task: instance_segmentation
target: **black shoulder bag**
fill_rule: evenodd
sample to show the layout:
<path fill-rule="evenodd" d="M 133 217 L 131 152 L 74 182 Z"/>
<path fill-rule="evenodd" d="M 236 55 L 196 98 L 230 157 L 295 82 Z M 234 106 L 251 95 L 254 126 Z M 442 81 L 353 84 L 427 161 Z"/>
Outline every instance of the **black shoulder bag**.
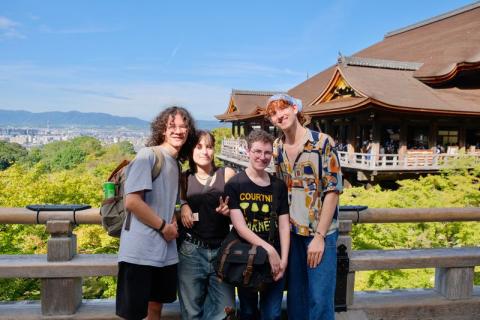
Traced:
<path fill-rule="evenodd" d="M 265 285 L 273 282 L 273 279 L 267 251 L 262 247 L 250 244 L 239 236 L 236 230 L 233 228 L 222 243 L 220 248 L 214 265 L 216 273 L 220 280 L 235 286 L 262 290 Z M 277 223 L 278 218 L 276 201 L 274 193 L 272 193 L 273 197 L 272 204 L 272 210 L 270 216 L 270 228 L 268 242 L 273 245 L 276 239 Z"/>

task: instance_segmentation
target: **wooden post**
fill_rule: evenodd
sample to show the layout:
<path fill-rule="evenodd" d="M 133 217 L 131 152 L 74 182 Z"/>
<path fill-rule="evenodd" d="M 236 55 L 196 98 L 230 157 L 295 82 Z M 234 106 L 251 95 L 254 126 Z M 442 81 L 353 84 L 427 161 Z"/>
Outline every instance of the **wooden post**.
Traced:
<path fill-rule="evenodd" d="M 352 220 L 340 220 L 339 231 L 339 236 L 337 242 L 337 246 L 341 244 L 345 245 L 347 248 L 348 257 L 352 257 L 352 239 L 350 233 L 352 229 Z M 347 278 L 347 298 L 346 296 L 347 306 L 353 305 L 354 293 L 355 271 L 350 271 Z"/>
<path fill-rule="evenodd" d="M 450 300 L 466 299 L 472 297 L 474 278 L 474 267 L 461 268 L 459 267 L 453 267 L 451 268 L 436 268 L 435 277 L 435 290 Z"/>
<path fill-rule="evenodd" d="M 53 316 L 74 314 L 80 305 L 82 300 L 82 278 L 46 278 L 41 280 L 41 306 L 42 314 L 46 316 Z M 72 232 L 72 225 L 70 221 L 63 220 L 59 221 L 47 221 L 47 226 L 46 230 L 52 235 L 48 241 L 47 246 L 48 250 L 47 255 L 48 262 L 59 261 L 68 261 L 72 259 L 76 253 L 76 237 Z"/>
<path fill-rule="evenodd" d="M 465 152 L 466 142 L 466 129 L 464 123 L 461 123 L 460 127 L 459 125 L 458 136 L 458 141 L 459 151 L 461 152 Z"/>
<path fill-rule="evenodd" d="M 437 140 L 438 128 L 438 121 L 435 119 L 431 121 L 429 129 L 429 148 L 434 152 L 432 153 L 436 153 Z"/>
<path fill-rule="evenodd" d="M 401 163 L 404 161 L 407 150 L 407 138 L 408 124 L 407 122 L 404 118 L 401 123 L 399 135 L 400 135 L 399 140 L 399 148 L 398 152 L 399 156 L 399 162 Z M 405 165 L 406 167 L 406 163 L 405 161 Z"/>
<path fill-rule="evenodd" d="M 332 122 L 331 119 L 324 119 L 325 127 L 325 133 L 331 136 L 333 136 L 332 126 Z"/>

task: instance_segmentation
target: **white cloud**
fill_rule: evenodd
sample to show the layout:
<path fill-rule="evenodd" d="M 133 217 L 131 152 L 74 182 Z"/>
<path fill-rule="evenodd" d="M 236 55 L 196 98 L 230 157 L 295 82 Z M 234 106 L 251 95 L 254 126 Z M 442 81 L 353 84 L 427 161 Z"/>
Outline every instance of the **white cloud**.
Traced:
<path fill-rule="evenodd" d="M 22 39 L 26 37 L 22 34 L 21 34 L 18 28 L 20 24 L 9 19 L 3 16 L 0 16 L 0 39 Z"/>

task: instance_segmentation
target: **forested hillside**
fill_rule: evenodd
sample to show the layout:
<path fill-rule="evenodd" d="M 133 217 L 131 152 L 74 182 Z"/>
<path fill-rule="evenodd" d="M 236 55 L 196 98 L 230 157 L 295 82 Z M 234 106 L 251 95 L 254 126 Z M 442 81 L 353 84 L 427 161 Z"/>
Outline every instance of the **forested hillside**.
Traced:
<path fill-rule="evenodd" d="M 85 203 L 98 208 L 102 199 L 101 185 L 114 167 L 124 158 L 130 159 L 134 157 L 133 147 L 127 142 L 102 147 L 98 140 L 88 137 L 81 137 L 65 142 L 55 142 L 40 148 L 28 151 L 17 145 L 0 142 L 0 207 L 20 207 L 36 203 Z M 341 205 L 366 205 L 379 208 L 396 207 L 459 207 L 480 205 L 480 165 L 471 170 L 449 169 L 439 175 L 398 182 L 400 186 L 396 191 L 381 190 L 378 186 L 371 189 L 353 188 L 346 190 L 341 197 Z M 355 225 L 352 232 L 355 249 L 471 246 L 480 244 L 480 223 L 422 223 L 418 224 L 387 224 Z M 362 273 L 356 278 L 357 290 L 390 288 L 429 287 L 433 285 L 433 270 L 396 270 Z M 44 226 L 17 225 L 0 225 L 0 254 L 46 253 L 46 237 Z M 115 253 L 118 247 L 118 240 L 107 235 L 100 226 L 83 225 L 75 228 L 80 253 Z M 0 300 L 39 299 L 39 281 L 32 279 L 0 279 Z M 83 295 L 87 298 L 99 298 L 110 297 L 115 294 L 115 279 L 110 277 L 85 278 Z M 231 130 L 223 128 L 214 130 L 217 140 L 217 153 L 222 136 L 228 135 Z M 480 285 L 480 278 L 476 272 L 476 283 Z"/>

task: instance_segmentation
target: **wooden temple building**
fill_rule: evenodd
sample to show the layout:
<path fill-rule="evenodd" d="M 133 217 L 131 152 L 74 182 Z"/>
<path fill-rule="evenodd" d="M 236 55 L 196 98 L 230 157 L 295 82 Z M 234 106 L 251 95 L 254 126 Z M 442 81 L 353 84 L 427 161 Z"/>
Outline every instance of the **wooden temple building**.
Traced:
<path fill-rule="evenodd" d="M 309 126 L 327 133 L 336 140 L 344 170 L 355 172 L 359 180 L 390 179 L 410 173 L 416 174 L 435 171 L 451 158 L 464 152 L 480 158 L 480 3 L 473 4 L 386 34 L 383 40 L 351 56 L 340 56 L 336 64 L 289 90 L 289 94 L 303 100 L 303 112 L 311 118 Z M 220 121 L 232 122 L 232 132 L 237 136 L 241 131 L 237 128 L 242 127 L 247 133 L 251 127 L 259 126 L 265 129 L 271 129 L 270 123 L 263 118 L 265 102 L 272 93 L 233 90 L 229 105 L 225 113 L 217 116 Z"/>

